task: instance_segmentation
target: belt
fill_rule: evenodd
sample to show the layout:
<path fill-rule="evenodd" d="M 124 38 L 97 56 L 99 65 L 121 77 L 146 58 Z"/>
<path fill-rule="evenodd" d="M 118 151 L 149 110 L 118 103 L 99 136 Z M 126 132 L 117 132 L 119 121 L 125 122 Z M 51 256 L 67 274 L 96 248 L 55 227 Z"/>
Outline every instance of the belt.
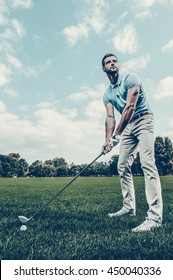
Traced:
<path fill-rule="evenodd" d="M 146 112 L 142 112 L 144 113 L 140 113 L 136 115 L 133 117 L 132 118 L 129 122 L 130 123 L 146 115 L 152 115 L 152 113 Z"/>

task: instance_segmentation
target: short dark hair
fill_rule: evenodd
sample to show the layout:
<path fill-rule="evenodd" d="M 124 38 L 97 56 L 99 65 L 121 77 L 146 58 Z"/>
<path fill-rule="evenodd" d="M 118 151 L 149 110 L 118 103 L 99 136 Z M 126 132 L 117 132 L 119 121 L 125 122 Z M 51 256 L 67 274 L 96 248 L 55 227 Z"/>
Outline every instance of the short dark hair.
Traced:
<path fill-rule="evenodd" d="M 118 60 L 117 56 L 111 53 L 107 53 L 107 55 L 106 53 L 102 59 L 102 66 L 104 67 L 105 66 L 104 61 L 107 57 L 113 56 L 117 58 L 117 60 Z"/>

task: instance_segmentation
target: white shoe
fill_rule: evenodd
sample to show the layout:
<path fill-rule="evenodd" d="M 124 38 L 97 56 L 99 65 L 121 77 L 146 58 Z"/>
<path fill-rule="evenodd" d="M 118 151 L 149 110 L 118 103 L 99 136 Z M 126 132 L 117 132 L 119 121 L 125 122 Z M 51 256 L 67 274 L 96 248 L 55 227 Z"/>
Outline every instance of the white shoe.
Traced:
<path fill-rule="evenodd" d="M 161 227 L 161 223 L 155 221 L 150 219 L 146 219 L 143 223 L 135 228 L 132 229 L 132 232 L 148 231 L 152 230 L 150 229 Z"/>
<path fill-rule="evenodd" d="M 133 209 L 129 210 L 125 208 L 123 208 L 117 212 L 113 213 L 109 213 L 108 216 L 111 217 L 120 217 L 125 215 L 134 216 L 136 215 Z"/>

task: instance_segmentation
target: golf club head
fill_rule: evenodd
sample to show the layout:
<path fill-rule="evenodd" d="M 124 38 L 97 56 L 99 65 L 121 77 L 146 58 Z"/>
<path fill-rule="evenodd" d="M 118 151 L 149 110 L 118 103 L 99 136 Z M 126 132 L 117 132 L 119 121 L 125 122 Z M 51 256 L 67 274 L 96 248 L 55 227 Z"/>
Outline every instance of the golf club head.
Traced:
<path fill-rule="evenodd" d="M 22 216 L 18 216 L 19 219 L 22 224 L 26 224 L 30 219 L 26 218 L 28 217 Z"/>

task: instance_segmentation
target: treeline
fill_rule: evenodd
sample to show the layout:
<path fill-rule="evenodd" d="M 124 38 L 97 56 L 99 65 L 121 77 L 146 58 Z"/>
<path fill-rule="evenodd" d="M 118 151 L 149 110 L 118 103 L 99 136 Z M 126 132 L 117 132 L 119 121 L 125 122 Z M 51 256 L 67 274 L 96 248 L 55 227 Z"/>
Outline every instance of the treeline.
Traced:
<path fill-rule="evenodd" d="M 46 160 L 45 162 L 38 160 L 29 165 L 25 159 L 21 158 L 18 153 L 11 153 L 7 155 L 0 155 L 0 177 L 55 177 L 70 176 L 74 176 L 82 170 L 87 164 L 76 165 L 75 163 L 69 165 L 64 158 L 59 158 L 57 157 L 52 160 Z M 163 138 L 159 136 L 155 140 L 155 154 L 156 164 L 160 175 L 173 175 L 173 145 L 170 139 L 167 137 Z M 82 173 L 82 176 L 109 176 L 118 175 L 117 166 L 118 159 L 118 155 L 113 155 L 108 163 L 104 162 L 96 162 L 94 163 Z M 140 162 L 139 151 L 133 163 L 132 170 L 133 175 L 143 175 L 143 173 Z"/>

